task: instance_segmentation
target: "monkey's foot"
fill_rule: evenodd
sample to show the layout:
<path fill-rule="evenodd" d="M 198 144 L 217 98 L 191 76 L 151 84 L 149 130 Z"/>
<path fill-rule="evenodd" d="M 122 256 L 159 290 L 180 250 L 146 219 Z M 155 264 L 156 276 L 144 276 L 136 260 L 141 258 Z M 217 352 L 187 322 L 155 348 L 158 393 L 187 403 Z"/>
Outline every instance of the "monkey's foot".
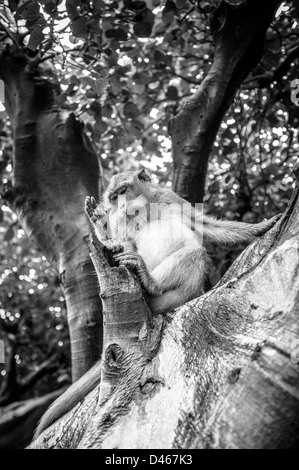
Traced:
<path fill-rule="evenodd" d="M 119 262 L 119 264 L 125 266 L 137 274 L 144 289 L 151 295 L 156 297 L 161 295 L 162 291 L 151 276 L 142 258 L 138 253 L 134 252 L 126 252 L 114 256 L 114 259 Z"/>

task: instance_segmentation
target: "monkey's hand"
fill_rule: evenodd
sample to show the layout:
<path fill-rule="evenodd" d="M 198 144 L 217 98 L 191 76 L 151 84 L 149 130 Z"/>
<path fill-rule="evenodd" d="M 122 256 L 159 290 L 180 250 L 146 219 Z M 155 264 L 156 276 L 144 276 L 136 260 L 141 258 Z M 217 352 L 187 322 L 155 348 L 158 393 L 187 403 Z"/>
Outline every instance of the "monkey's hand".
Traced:
<path fill-rule="evenodd" d="M 88 196 L 87 196 L 85 200 L 85 211 L 91 222 L 94 223 L 101 217 L 102 217 L 106 214 L 105 213 L 96 202 L 95 198 Z"/>
<path fill-rule="evenodd" d="M 119 262 L 119 264 L 125 266 L 131 270 L 136 273 L 142 285 L 147 292 L 152 296 L 158 297 L 163 294 L 160 288 L 151 276 L 142 258 L 138 253 L 134 252 L 124 252 L 126 253 L 121 253 L 114 256 L 114 259 Z"/>
<path fill-rule="evenodd" d="M 103 230 L 103 219 L 106 215 L 106 212 L 102 209 L 101 205 L 96 203 L 96 200 L 92 197 L 87 196 L 85 200 L 85 211 L 91 222 L 95 230 L 95 233 L 97 237 L 106 248 L 114 254 L 122 252 L 124 249 L 123 245 L 110 238 L 107 238 L 107 236 Z"/>

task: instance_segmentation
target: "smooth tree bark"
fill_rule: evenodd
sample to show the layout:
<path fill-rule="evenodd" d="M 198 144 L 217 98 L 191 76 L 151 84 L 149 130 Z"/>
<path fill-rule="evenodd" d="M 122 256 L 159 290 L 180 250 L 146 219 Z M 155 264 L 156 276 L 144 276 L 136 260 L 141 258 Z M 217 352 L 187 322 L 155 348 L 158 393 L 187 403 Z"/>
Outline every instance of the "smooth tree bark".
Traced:
<path fill-rule="evenodd" d="M 103 382 L 86 399 L 42 434 L 30 447 L 35 448 L 64 448 L 121 449 L 137 448 L 158 449 L 299 448 L 299 305 L 298 301 L 299 285 L 298 269 L 299 265 L 299 193 L 297 185 L 292 201 L 282 218 L 267 234 L 250 245 L 235 262 L 216 287 L 204 295 L 166 316 L 153 316 L 144 302 L 138 282 L 124 267 L 111 267 L 97 241 L 91 244 L 92 257 L 101 287 L 105 326 L 102 364 L 99 370 Z"/>
<path fill-rule="evenodd" d="M 214 32 L 215 53 L 211 67 L 198 90 L 171 121 L 169 125 L 169 129 L 172 139 L 174 170 L 173 189 L 182 197 L 193 203 L 199 203 L 203 201 L 209 157 L 221 123 L 238 89 L 246 77 L 262 58 L 266 33 L 281 0 L 267 0 L 262 2 L 258 0 L 242 0 L 238 2 L 222 1 L 212 16 L 212 28 Z"/>
<path fill-rule="evenodd" d="M 78 379 L 100 357 L 102 345 L 102 328 L 101 303 L 99 298 L 97 284 L 88 250 L 89 223 L 84 211 L 84 200 L 87 195 L 93 195 L 98 199 L 102 183 L 100 166 L 97 157 L 88 143 L 81 124 L 74 115 L 60 109 L 56 103 L 58 92 L 57 87 L 44 77 L 37 57 L 30 59 L 14 45 L 1 44 L 0 55 L 0 78 L 5 82 L 6 108 L 12 124 L 14 144 L 13 164 L 14 174 L 13 188 L 2 195 L 18 216 L 19 220 L 27 235 L 58 271 L 66 303 L 71 342 L 73 379 Z"/>

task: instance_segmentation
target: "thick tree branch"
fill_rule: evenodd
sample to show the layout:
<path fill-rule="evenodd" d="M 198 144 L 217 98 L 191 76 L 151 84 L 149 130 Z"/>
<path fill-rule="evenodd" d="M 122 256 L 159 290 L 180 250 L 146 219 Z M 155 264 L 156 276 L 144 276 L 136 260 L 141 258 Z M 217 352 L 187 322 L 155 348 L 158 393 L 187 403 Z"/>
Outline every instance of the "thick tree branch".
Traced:
<path fill-rule="evenodd" d="M 13 402 L 18 400 L 26 393 L 33 388 L 33 387 L 43 376 L 47 374 L 52 370 L 56 370 L 58 368 L 53 363 L 57 355 L 53 355 L 39 365 L 38 369 L 28 374 L 25 378 L 20 381 L 15 380 L 15 382 L 8 384 L 3 394 L 1 394 L 0 401 L 0 406 L 5 406 Z M 15 357 L 14 362 L 15 364 Z"/>
<path fill-rule="evenodd" d="M 99 393 L 96 389 L 80 404 L 41 435 L 31 448 L 202 448 L 296 448 L 299 444 L 299 427 L 297 418 L 299 410 L 298 365 L 292 358 L 298 349 L 299 328 L 298 321 L 298 298 L 299 286 L 298 271 L 299 201 L 297 188 L 285 214 L 272 230 L 249 246 L 235 262 L 218 285 L 211 291 L 178 310 L 159 324 L 159 318 L 153 318 L 151 327 L 146 312 L 138 299 L 138 286 L 124 268 L 109 268 L 96 246 L 92 254 L 96 269 L 101 268 L 103 275 L 100 280 L 109 313 L 105 325 L 105 360 L 102 379 L 107 383 Z M 138 307 L 141 317 L 134 316 Z M 125 298 L 123 309 L 119 303 Z M 155 342 L 146 341 L 151 336 Z M 132 291 L 131 304 L 129 291 Z"/>
<path fill-rule="evenodd" d="M 24 449 L 30 442 L 38 422 L 42 415 L 52 402 L 64 392 L 65 388 L 53 392 L 41 397 L 27 400 L 11 404 L 0 410 L 0 449 Z"/>
<path fill-rule="evenodd" d="M 263 87 L 264 88 L 269 87 L 272 83 L 277 82 L 281 82 L 282 78 L 287 74 L 291 65 L 293 61 L 299 58 L 299 47 L 295 45 L 289 52 L 287 56 L 283 62 L 279 66 L 274 73 L 267 73 L 262 75 L 258 75 L 251 78 L 247 81 L 244 82 L 244 88 L 248 89 L 249 88 Z"/>

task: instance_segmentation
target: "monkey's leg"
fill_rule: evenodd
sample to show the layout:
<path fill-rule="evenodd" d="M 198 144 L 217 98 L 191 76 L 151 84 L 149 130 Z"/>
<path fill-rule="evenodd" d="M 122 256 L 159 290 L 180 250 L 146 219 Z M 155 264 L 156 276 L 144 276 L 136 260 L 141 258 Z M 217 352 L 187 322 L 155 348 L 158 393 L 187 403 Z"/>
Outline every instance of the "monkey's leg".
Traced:
<path fill-rule="evenodd" d="M 126 266 L 135 270 L 144 288 L 150 295 L 147 300 L 152 310 L 157 313 L 165 313 L 176 308 L 190 300 L 203 294 L 203 284 L 205 276 L 206 260 L 206 249 L 197 247 L 193 247 L 183 248 L 173 253 L 164 260 L 150 273 L 141 257 L 138 253 L 123 253 L 115 256 L 115 259 Z"/>
<path fill-rule="evenodd" d="M 163 291 L 155 281 L 150 274 L 146 265 L 142 258 L 138 253 L 134 252 L 126 252 L 115 255 L 113 258 L 121 264 L 135 271 L 141 283 L 144 288 L 149 294 L 153 296 L 157 296 L 161 295 Z"/>
<path fill-rule="evenodd" d="M 206 265 L 206 249 L 197 247 L 188 247 L 179 250 L 169 256 L 151 272 L 151 275 L 158 285 L 163 286 L 164 293 L 158 298 L 149 297 L 148 302 L 151 308 L 154 312 L 162 314 L 172 310 L 203 294 L 204 290 L 203 285 L 205 277 Z"/>

